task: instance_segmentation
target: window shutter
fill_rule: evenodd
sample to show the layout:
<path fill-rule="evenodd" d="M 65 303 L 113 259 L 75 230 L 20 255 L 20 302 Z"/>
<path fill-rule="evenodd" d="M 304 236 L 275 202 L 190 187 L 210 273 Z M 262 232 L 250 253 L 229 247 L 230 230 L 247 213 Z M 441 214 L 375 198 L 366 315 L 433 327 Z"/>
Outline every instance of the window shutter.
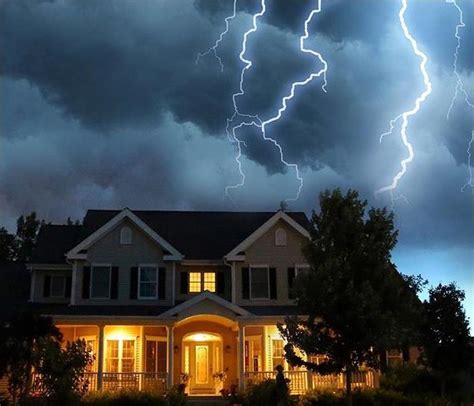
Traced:
<path fill-rule="evenodd" d="M 115 266 L 111 268 L 112 275 L 111 273 L 111 291 L 110 295 L 111 299 L 117 299 L 118 297 L 118 284 L 119 272 L 119 268 Z"/>
<path fill-rule="evenodd" d="M 46 275 L 44 276 L 43 287 L 43 297 L 50 297 L 51 285 L 51 277 L 50 275 Z"/>
<path fill-rule="evenodd" d="M 218 272 L 216 273 L 217 293 L 223 295 L 225 292 L 225 276 L 224 272 Z"/>
<path fill-rule="evenodd" d="M 295 298 L 294 289 L 294 281 L 296 273 L 295 274 L 295 269 L 293 266 L 292 268 L 288 268 L 287 273 L 288 271 L 288 295 L 289 299 L 293 299 Z"/>
<path fill-rule="evenodd" d="M 138 281 L 138 267 L 132 267 L 130 270 L 130 299 L 137 299 Z"/>
<path fill-rule="evenodd" d="M 249 299 L 250 297 L 249 290 L 250 286 L 250 282 L 249 278 L 250 278 L 249 272 L 249 268 L 247 266 L 246 268 L 242 268 L 242 298 L 245 299 Z"/>
<path fill-rule="evenodd" d="M 276 268 L 269 268 L 270 291 L 270 299 L 277 299 L 277 289 L 276 272 Z"/>
<path fill-rule="evenodd" d="M 83 267 L 82 291 L 82 298 L 84 299 L 88 299 L 90 294 L 90 285 L 91 267 L 87 266 L 88 267 Z"/>
<path fill-rule="evenodd" d="M 158 271 L 158 299 L 165 299 L 166 297 L 166 268 L 164 267 L 160 267 Z"/>
<path fill-rule="evenodd" d="M 187 294 L 188 292 L 189 276 L 188 272 L 180 272 L 180 293 L 183 294 Z"/>
<path fill-rule="evenodd" d="M 65 296 L 66 298 L 70 298 L 71 297 L 72 283 L 72 278 L 71 276 L 67 276 L 65 282 Z"/>

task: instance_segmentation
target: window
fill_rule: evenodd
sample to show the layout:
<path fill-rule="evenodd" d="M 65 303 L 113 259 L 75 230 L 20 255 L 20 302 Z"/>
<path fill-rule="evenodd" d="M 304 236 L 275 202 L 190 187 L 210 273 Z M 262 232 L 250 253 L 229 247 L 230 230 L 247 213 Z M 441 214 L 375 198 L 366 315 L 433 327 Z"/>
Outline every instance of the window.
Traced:
<path fill-rule="evenodd" d="M 51 297 L 54 298 L 61 298 L 65 297 L 65 277 L 63 276 L 51 276 Z"/>
<path fill-rule="evenodd" d="M 262 347 L 261 340 L 260 336 L 256 336 L 252 337 L 247 337 L 245 344 L 245 372 L 257 372 L 262 370 Z"/>
<path fill-rule="evenodd" d="M 287 244 L 287 235 L 285 230 L 281 228 L 278 228 L 275 233 L 275 245 L 278 246 L 286 246 Z"/>
<path fill-rule="evenodd" d="M 107 340 L 106 359 L 106 372 L 121 373 L 134 372 L 135 366 L 135 340 Z"/>
<path fill-rule="evenodd" d="M 100 299 L 106 299 L 110 298 L 111 274 L 111 265 L 100 265 L 98 266 L 93 266 L 91 270 L 91 288 L 90 297 Z"/>
<path fill-rule="evenodd" d="M 250 270 L 250 299 L 269 299 L 269 271 L 268 267 L 251 267 Z"/>
<path fill-rule="evenodd" d="M 147 338 L 146 345 L 146 372 L 153 373 L 162 372 L 166 372 L 166 363 L 167 359 L 166 348 L 166 341 L 162 341 L 157 339 L 153 339 Z"/>
<path fill-rule="evenodd" d="M 397 349 L 387 350 L 387 365 L 390 367 L 396 367 L 402 365 L 403 361 L 403 353 L 399 350 Z"/>
<path fill-rule="evenodd" d="M 157 272 L 158 268 L 155 266 L 139 266 L 139 299 L 153 299 L 157 298 Z"/>
<path fill-rule="evenodd" d="M 126 226 L 125 226 L 121 228 L 120 233 L 120 244 L 123 245 L 130 245 L 132 242 L 132 231 L 130 227 Z"/>
<path fill-rule="evenodd" d="M 278 365 L 285 367 L 285 362 L 283 350 L 283 340 L 279 339 L 273 339 L 272 342 L 272 370 L 275 370 Z"/>
<path fill-rule="evenodd" d="M 189 272 L 189 293 L 194 293 L 201 292 L 205 290 L 212 292 L 216 292 L 216 276 L 215 272 Z"/>

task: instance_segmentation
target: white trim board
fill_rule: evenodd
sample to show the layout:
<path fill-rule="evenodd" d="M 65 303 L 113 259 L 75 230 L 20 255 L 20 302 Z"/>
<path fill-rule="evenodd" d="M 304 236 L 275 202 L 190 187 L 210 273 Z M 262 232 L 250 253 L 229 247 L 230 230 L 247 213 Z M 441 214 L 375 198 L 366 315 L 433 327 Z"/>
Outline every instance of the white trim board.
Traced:
<path fill-rule="evenodd" d="M 305 237 L 309 239 L 310 237 L 309 232 L 287 214 L 280 210 L 238 245 L 227 254 L 225 255 L 224 259 L 231 261 L 241 261 L 245 260 L 245 255 L 239 255 L 240 252 L 244 251 L 258 239 L 262 236 L 276 224 L 280 220 L 284 221 Z"/>
<path fill-rule="evenodd" d="M 124 219 L 127 218 L 131 221 L 154 241 L 171 254 L 172 255 L 165 255 L 163 260 L 181 260 L 185 257 L 175 248 L 158 234 L 129 209 L 125 208 L 110 220 L 89 236 L 69 251 L 66 255 L 66 259 L 84 259 L 84 254 L 81 254 L 81 251 L 86 250 L 98 240 L 108 233 Z"/>

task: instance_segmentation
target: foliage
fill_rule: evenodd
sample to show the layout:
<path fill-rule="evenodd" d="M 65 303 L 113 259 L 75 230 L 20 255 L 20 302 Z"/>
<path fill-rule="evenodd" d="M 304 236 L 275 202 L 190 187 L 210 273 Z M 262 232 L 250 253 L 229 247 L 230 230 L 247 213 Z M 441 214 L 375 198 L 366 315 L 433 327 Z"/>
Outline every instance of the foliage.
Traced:
<path fill-rule="evenodd" d="M 176 385 L 172 388 L 166 393 L 165 397 L 167 401 L 167 405 L 172 406 L 186 406 L 187 404 L 187 397 L 182 390 L 179 389 L 177 385 Z"/>
<path fill-rule="evenodd" d="M 437 393 L 438 383 L 438 379 L 427 369 L 421 366 L 410 364 L 401 366 L 389 368 L 385 373 L 381 375 L 380 382 L 381 389 L 399 392 L 406 395 L 413 394 L 429 394 L 433 395 Z"/>
<path fill-rule="evenodd" d="M 40 394 L 51 401 L 61 404 L 69 404 L 78 399 L 85 394 L 88 388 L 88 382 L 84 378 L 88 366 L 92 365 L 95 357 L 88 349 L 85 340 L 78 340 L 66 343 L 64 350 L 57 341 L 46 340 L 43 345 L 39 346 L 40 353 L 39 355 L 40 359 L 39 364 L 36 370 L 41 377 Z"/>
<path fill-rule="evenodd" d="M 26 399 L 31 387 L 31 377 L 33 367 L 39 367 L 41 349 L 39 348 L 48 341 L 58 344 L 62 338 L 62 336 L 58 329 L 55 327 L 51 318 L 45 318 L 29 313 L 22 313 L 16 315 L 12 320 L 0 327 L 0 377 L 8 376 L 8 386 L 11 397 L 14 401 Z"/>
<path fill-rule="evenodd" d="M 171 403 L 162 395 L 150 392 L 140 391 L 123 390 L 118 392 L 90 392 L 83 398 L 81 404 L 93 406 L 180 406 L 186 403 Z"/>
<path fill-rule="evenodd" d="M 0 262 L 13 262 L 16 258 L 16 243 L 14 234 L 9 234 L 7 230 L 3 226 L 0 229 Z"/>
<path fill-rule="evenodd" d="M 17 230 L 16 234 L 17 246 L 17 261 L 21 263 L 26 263 L 30 261 L 34 246 L 41 222 L 36 218 L 36 212 L 32 211 L 29 215 L 25 216 L 20 216 L 17 221 Z"/>
<path fill-rule="evenodd" d="M 429 300 L 424 302 L 423 350 L 423 362 L 439 375 L 441 383 L 441 394 L 445 396 L 446 386 L 446 380 L 460 372 L 469 368 L 474 356 L 469 334 L 469 322 L 466 317 L 462 303 L 465 297 L 464 292 L 453 283 L 446 285 L 441 284 L 429 290 Z"/>
<path fill-rule="evenodd" d="M 248 385 L 243 395 L 243 405 L 248 406 L 252 406 L 254 405 L 265 406 L 290 405 L 292 402 L 287 392 L 282 399 L 279 389 L 275 380 L 268 379 L 256 384 Z"/>
<path fill-rule="evenodd" d="M 304 366 L 313 371 L 325 374 L 345 371 L 347 399 L 350 403 L 350 374 L 363 365 L 374 367 L 379 367 L 379 353 L 387 348 L 401 348 L 406 344 L 415 340 L 421 312 L 421 304 L 416 295 L 420 281 L 401 277 L 391 259 L 391 251 L 396 245 L 398 232 L 394 227 L 393 214 L 385 209 L 372 208 L 366 212 L 367 202 L 360 200 L 356 191 L 349 190 L 345 196 L 337 189 L 332 192 L 326 191 L 320 195 L 321 213 L 312 212 L 311 240 L 305 248 L 304 253 L 311 267 L 310 271 L 298 276 L 296 280 L 296 302 L 299 307 L 299 313 L 309 317 L 288 316 L 285 320 L 285 325 L 279 325 L 280 331 L 286 340 L 285 355 L 290 364 Z M 298 355 L 297 348 L 310 356 L 323 354 L 327 356 L 326 360 L 319 364 L 307 361 Z"/>

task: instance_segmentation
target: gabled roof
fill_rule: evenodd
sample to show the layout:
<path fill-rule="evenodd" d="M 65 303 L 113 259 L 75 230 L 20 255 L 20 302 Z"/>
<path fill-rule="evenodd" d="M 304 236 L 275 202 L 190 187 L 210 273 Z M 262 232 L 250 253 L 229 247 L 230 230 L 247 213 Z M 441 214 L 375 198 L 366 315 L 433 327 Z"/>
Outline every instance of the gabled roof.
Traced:
<path fill-rule="evenodd" d="M 233 304 L 217 295 L 208 291 L 204 291 L 188 300 L 166 311 L 160 315 L 160 318 L 164 318 L 176 316 L 188 309 L 189 309 L 206 300 L 209 300 L 222 307 L 240 316 L 248 316 L 251 314 L 249 312 L 238 306 Z"/>
<path fill-rule="evenodd" d="M 81 251 L 88 249 L 92 245 L 119 224 L 126 218 L 130 220 L 154 241 L 161 246 L 161 247 L 170 254 L 165 255 L 165 259 L 173 259 L 178 260 L 183 258 L 183 255 L 167 241 L 132 212 L 127 207 L 117 214 L 111 219 L 70 250 L 67 254 L 67 258 L 72 259 L 79 258 L 81 254 Z"/>
<path fill-rule="evenodd" d="M 228 253 L 275 215 L 275 212 L 239 212 L 217 211 L 153 211 L 131 210 L 137 217 L 185 256 L 186 260 L 220 260 Z M 42 227 L 38 240 L 38 245 L 33 257 L 33 263 L 64 263 L 66 253 L 120 213 L 120 210 L 89 210 L 84 219 L 82 226 L 56 226 L 46 225 Z M 286 212 L 285 214 L 305 229 L 309 229 L 309 220 L 303 212 Z"/>
<path fill-rule="evenodd" d="M 226 259 L 233 260 L 238 259 L 239 253 L 246 250 L 250 246 L 259 238 L 263 235 L 280 220 L 284 221 L 302 235 L 307 238 L 309 238 L 309 234 L 308 230 L 286 213 L 282 211 L 278 211 L 255 231 L 242 241 L 229 252 L 225 256 Z"/>

